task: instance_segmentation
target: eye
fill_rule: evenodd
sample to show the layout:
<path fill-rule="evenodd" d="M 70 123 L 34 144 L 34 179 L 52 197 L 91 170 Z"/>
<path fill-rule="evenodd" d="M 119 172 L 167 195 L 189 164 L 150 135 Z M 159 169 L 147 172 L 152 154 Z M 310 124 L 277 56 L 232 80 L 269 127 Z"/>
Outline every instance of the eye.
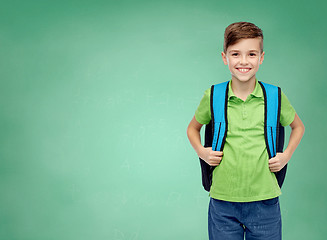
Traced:
<path fill-rule="evenodd" d="M 256 56 L 256 54 L 254 53 L 250 53 L 250 56 Z"/>
<path fill-rule="evenodd" d="M 238 53 L 233 53 L 232 56 L 238 56 Z"/>

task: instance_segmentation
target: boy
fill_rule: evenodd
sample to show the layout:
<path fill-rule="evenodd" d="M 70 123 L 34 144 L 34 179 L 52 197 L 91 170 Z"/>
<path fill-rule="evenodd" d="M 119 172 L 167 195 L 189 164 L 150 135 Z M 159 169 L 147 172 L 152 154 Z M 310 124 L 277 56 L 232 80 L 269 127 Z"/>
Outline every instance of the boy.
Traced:
<path fill-rule="evenodd" d="M 278 197 L 281 193 L 275 173 L 279 171 L 287 164 L 298 145 L 304 133 L 304 125 L 285 95 L 281 91 L 280 123 L 283 127 L 288 125 L 292 128 L 288 146 L 282 154 L 278 152 L 275 156 L 269 159 L 265 137 L 265 104 L 263 88 L 256 78 L 256 73 L 264 59 L 262 30 L 254 24 L 247 22 L 238 22 L 230 25 L 225 29 L 224 40 L 224 50 L 221 54 L 224 64 L 228 66 L 232 76 L 226 91 L 227 97 L 227 132 L 222 151 L 214 151 L 212 146 L 206 148 L 201 145 L 200 132 L 201 127 L 211 121 L 212 110 L 210 105 L 211 89 L 207 89 L 187 129 L 187 135 L 192 146 L 198 155 L 202 159 L 209 165 L 214 167 L 212 178 L 208 216 L 208 225 L 209 239 L 236 240 L 246 239 L 275 240 L 281 239 L 281 217 Z"/>

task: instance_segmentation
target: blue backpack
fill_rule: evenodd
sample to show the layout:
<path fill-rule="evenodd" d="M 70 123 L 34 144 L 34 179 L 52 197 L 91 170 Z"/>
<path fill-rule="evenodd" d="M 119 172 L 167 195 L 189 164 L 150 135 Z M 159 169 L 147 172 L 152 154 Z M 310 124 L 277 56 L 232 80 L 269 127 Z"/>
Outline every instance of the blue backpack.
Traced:
<path fill-rule="evenodd" d="M 269 157 L 269 159 L 275 157 L 277 152 L 283 152 L 284 140 L 285 133 L 284 132 L 284 127 L 279 123 L 281 104 L 281 88 L 268 84 L 259 81 L 260 86 L 262 87 L 265 105 L 264 116 L 264 133 L 266 145 Z M 211 90 L 210 107 L 211 105 L 211 121 L 205 126 L 205 143 L 204 147 L 212 147 L 212 150 L 217 151 L 222 151 L 226 140 L 228 126 L 227 117 L 228 89 L 229 81 L 214 85 L 212 85 Z M 215 167 L 207 164 L 204 160 L 200 158 L 200 162 L 202 175 L 202 183 L 205 190 L 209 192 L 212 182 L 212 173 Z M 286 175 L 287 165 L 285 165 L 283 169 L 275 173 L 279 185 L 281 188 Z"/>

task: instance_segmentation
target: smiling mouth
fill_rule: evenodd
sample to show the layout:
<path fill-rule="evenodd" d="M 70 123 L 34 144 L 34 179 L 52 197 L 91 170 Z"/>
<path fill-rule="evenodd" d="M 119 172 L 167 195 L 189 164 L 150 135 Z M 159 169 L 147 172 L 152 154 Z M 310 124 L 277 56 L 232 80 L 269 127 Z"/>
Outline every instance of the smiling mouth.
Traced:
<path fill-rule="evenodd" d="M 246 73 L 250 71 L 252 69 L 250 68 L 236 68 L 239 72 L 244 73 Z"/>

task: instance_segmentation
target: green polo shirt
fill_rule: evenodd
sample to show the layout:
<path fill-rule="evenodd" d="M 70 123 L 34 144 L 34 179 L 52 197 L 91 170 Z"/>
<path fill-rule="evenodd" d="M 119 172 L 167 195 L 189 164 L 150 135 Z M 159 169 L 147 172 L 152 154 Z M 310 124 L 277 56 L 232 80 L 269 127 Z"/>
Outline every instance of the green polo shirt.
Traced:
<path fill-rule="evenodd" d="M 263 200 L 279 196 L 281 191 L 274 173 L 270 172 L 268 162 L 269 157 L 266 147 L 264 135 L 264 99 L 261 87 L 257 80 L 254 91 L 249 95 L 245 101 L 235 96 L 232 90 L 231 83 L 229 83 L 227 116 L 228 118 L 228 127 L 226 140 L 223 151 L 224 154 L 220 165 L 215 168 L 213 172 L 212 185 L 210 191 L 210 196 L 216 199 L 234 202 L 247 202 Z M 196 111 L 195 116 L 196 120 L 201 124 L 207 124 L 211 121 L 210 100 L 210 96 L 211 92 L 209 87 L 206 91 Z M 284 126 L 290 125 L 293 121 L 295 116 L 295 111 L 283 91 L 281 97 L 281 106 L 280 123 Z"/>

